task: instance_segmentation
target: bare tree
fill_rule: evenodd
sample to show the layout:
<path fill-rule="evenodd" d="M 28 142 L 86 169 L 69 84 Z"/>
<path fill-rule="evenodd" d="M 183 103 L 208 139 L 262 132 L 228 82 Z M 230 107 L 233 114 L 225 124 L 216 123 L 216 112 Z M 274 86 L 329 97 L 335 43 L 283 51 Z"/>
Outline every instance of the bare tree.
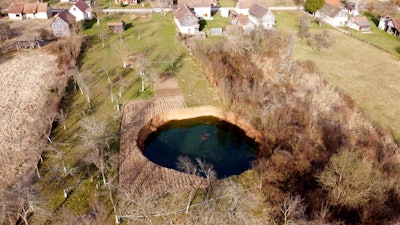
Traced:
<path fill-rule="evenodd" d="M 11 37 L 12 31 L 11 33 L 10 25 L 7 23 L 1 22 L 0 25 L 0 44 L 2 40 L 3 41 L 7 40 Z"/>
<path fill-rule="evenodd" d="M 311 36 L 310 31 L 309 33 L 310 28 L 310 24 L 308 16 L 305 14 L 303 14 L 301 18 L 299 20 L 299 26 L 298 33 L 297 33 L 299 37 L 300 37 L 302 41 L 307 38 Z"/>
<path fill-rule="evenodd" d="M 63 109 L 60 109 L 59 114 L 58 112 L 57 118 L 56 118 L 59 123 L 63 125 L 64 132 L 67 129 L 66 124 L 66 120 L 68 115 L 68 111 L 67 109 L 65 113 Z"/>
<path fill-rule="evenodd" d="M 34 215 L 36 220 L 44 222 L 49 219 L 51 214 L 47 208 L 47 204 L 43 196 L 41 196 L 32 183 L 28 178 L 24 178 L 17 181 L 10 189 L 6 190 L 3 201 L 6 206 L 8 218 L 13 218 L 17 217 L 21 219 L 26 225 L 29 225 L 29 220 L 32 215 Z"/>
<path fill-rule="evenodd" d="M 176 164 L 176 168 L 186 173 L 193 174 L 197 174 L 198 171 L 197 168 L 192 162 L 189 157 L 185 156 L 179 156 L 177 160 L 178 160 Z M 188 213 L 193 199 L 193 193 L 195 192 L 195 188 L 193 186 L 191 190 L 191 192 L 190 190 L 188 201 L 187 203 L 185 212 Z"/>
<path fill-rule="evenodd" d="M 150 81 L 153 80 L 153 70 L 149 61 L 146 54 L 145 53 L 141 53 L 132 57 L 132 58 L 134 65 L 132 65 L 136 68 L 141 79 L 141 91 L 143 92 L 145 88 L 145 84 Z"/>
<path fill-rule="evenodd" d="M 123 66 L 125 68 L 129 66 L 128 55 L 129 57 L 129 50 L 128 46 L 124 43 L 122 38 L 120 39 L 121 41 L 117 43 L 116 44 L 116 48 L 118 53 L 119 53 L 122 60 Z"/>
<path fill-rule="evenodd" d="M 268 169 L 268 165 L 266 160 L 262 159 L 259 159 L 252 162 L 252 168 L 256 170 L 259 174 L 259 190 L 261 191 L 263 187 L 263 179 L 264 175 L 267 171 Z"/>
<path fill-rule="evenodd" d="M 305 208 L 302 203 L 302 200 L 300 196 L 292 197 L 294 196 L 289 196 L 284 198 L 281 208 L 281 212 L 283 217 L 283 224 L 286 225 L 292 224 L 297 222 L 295 221 L 299 220 L 304 219 L 304 214 Z"/>
<path fill-rule="evenodd" d="M 322 186 L 328 193 L 329 198 L 332 205 L 341 207 L 345 207 L 349 209 L 357 209 L 367 204 L 368 202 L 373 201 L 377 204 L 385 201 L 385 193 L 387 189 L 386 184 L 381 178 L 380 171 L 372 167 L 372 165 L 360 158 L 358 154 L 346 149 L 341 149 L 338 154 L 333 155 L 330 159 L 330 163 L 325 168 L 318 178 Z"/>
<path fill-rule="evenodd" d="M 323 49 L 329 48 L 333 45 L 335 41 L 333 36 L 329 34 L 330 33 L 326 30 L 324 30 L 320 33 L 318 33 L 314 34 L 314 35 L 309 42 L 309 45 L 317 51 L 322 53 Z"/>

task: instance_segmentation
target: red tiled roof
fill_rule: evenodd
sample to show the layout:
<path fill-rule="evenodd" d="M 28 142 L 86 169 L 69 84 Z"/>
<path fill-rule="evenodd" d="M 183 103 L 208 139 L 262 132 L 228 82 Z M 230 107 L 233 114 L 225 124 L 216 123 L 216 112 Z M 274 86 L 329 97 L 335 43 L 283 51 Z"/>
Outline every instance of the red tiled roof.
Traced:
<path fill-rule="evenodd" d="M 38 4 L 37 8 L 37 12 L 47 12 L 48 4 L 47 2 L 42 2 L 44 3 L 36 3 Z"/>
<path fill-rule="evenodd" d="M 325 0 L 325 3 L 328 3 L 334 6 L 339 7 L 340 5 L 340 1 L 338 0 Z"/>
<path fill-rule="evenodd" d="M 36 13 L 37 9 L 37 3 L 25 3 L 25 4 L 23 8 L 23 13 L 28 14 L 32 14 Z"/>
<path fill-rule="evenodd" d="M 337 16 L 342 10 L 342 9 L 333 5 L 329 3 L 325 3 L 323 7 L 319 10 L 320 13 L 330 17 L 333 18 Z"/>
<path fill-rule="evenodd" d="M 257 3 L 255 3 L 249 10 L 249 14 L 255 17 L 256 18 L 261 18 L 268 12 L 268 8 L 261 5 Z"/>
<path fill-rule="evenodd" d="M 85 12 L 89 7 L 89 5 L 82 0 L 77 1 L 74 5 L 75 6 L 83 12 Z"/>
<path fill-rule="evenodd" d="M 25 3 L 17 2 L 16 3 L 12 3 L 9 7 L 8 9 L 8 13 L 22 13 L 24 8 Z"/>
<path fill-rule="evenodd" d="M 239 14 L 237 17 L 238 25 L 242 25 L 240 26 L 246 25 L 250 22 L 249 21 L 248 17 L 242 14 Z"/>
<path fill-rule="evenodd" d="M 400 18 L 393 18 L 392 20 L 394 25 L 396 29 L 400 31 Z"/>

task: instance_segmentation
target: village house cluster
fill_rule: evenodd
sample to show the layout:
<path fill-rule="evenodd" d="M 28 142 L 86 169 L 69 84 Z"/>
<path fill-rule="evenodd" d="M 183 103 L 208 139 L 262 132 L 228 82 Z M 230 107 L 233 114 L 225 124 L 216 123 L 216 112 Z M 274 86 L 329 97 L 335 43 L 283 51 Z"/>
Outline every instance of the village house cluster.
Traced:
<path fill-rule="evenodd" d="M 315 13 L 315 16 L 323 22 L 335 27 L 342 26 L 347 26 L 353 29 L 363 31 L 367 31 L 371 29 L 371 24 L 365 16 L 360 16 L 360 7 L 358 3 L 349 2 L 343 5 L 339 0 L 325 0 L 325 3 L 322 8 Z"/>
<path fill-rule="evenodd" d="M 257 27 L 261 27 L 265 29 L 275 29 L 276 18 L 266 5 L 254 0 L 239 0 L 234 10 L 230 10 L 227 8 L 220 8 L 222 18 L 232 16 L 231 24 L 228 28 L 235 26 L 249 32 L 253 30 Z M 183 1 L 179 1 L 178 4 L 179 8 L 174 14 L 174 20 L 181 34 L 190 35 L 196 35 L 199 31 L 200 26 L 199 21 L 204 20 L 212 20 L 212 7 L 216 6 L 217 2 L 210 0 L 187 0 Z"/>
<path fill-rule="evenodd" d="M 69 10 L 65 9 L 58 12 L 55 16 L 54 20 L 51 24 L 50 27 L 55 37 L 62 37 L 69 36 L 71 28 L 76 20 L 77 21 L 89 20 L 92 19 L 92 9 L 90 3 L 79 0 L 73 4 Z M 52 17 L 53 11 L 50 6 L 46 3 L 42 3 L 38 2 L 34 3 L 29 3 L 17 2 L 11 4 L 8 9 L 8 16 L 10 20 L 37 19 L 48 19 Z"/>

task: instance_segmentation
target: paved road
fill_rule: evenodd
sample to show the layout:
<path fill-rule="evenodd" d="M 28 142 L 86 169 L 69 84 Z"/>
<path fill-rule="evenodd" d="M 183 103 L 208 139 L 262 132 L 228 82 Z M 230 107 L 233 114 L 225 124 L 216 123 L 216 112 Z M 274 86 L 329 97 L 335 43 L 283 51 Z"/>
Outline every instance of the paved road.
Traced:
<path fill-rule="evenodd" d="M 112 9 L 103 9 L 103 12 L 108 13 L 156 13 L 171 12 L 174 11 L 170 8 L 157 8 L 153 9 L 149 8 L 135 9 L 119 9 L 113 8 L 115 9 L 110 8 Z"/>

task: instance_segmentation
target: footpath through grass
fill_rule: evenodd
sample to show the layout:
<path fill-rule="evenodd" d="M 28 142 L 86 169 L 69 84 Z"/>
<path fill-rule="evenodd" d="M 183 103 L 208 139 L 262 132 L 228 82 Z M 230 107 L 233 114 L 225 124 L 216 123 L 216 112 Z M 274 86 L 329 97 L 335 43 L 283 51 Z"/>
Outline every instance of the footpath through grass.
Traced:
<path fill-rule="evenodd" d="M 303 42 L 297 38 L 297 46 L 295 52 L 295 57 L 301 60 L 311 60 L 316 62 L 319 72 L 329 83 L 342 90 L 355 100 L 362 112 L 376 123 L 385 128 L 390 128 L 398 139 L 400 136 L 400 121 L 397 116 L 400 115 L 400 104 L 398 100 L 400 96 L 399 88 L 400 84 L 400 74 L 393 68 L 399 68 L 400 64 L 399 58 L 382 50 L 330 28 L 323 26 L 321 29 L 313 25 L 311 31 L 312 33 L 319 32 L 323 29 L 329 29 L 330 35 L 331 33 L 335 40 L 334 46 L 320 53 L 313 50 L 307 45 L 307 41 Z M 296 37 L 297 32 L 297 22 L 301 15 L 301 12 L 276 12 L 278 29 L 289 31 Z M 380 42 L 371 38 L 370 41 L 385 48 L 382 44 L 386 40 L 391 40 L 392 36 L 378 32 L 374 35 L 379 35 Z M 390 42 L 389 47 L 393 49 L 400 45 L 400 40 L 395 40 L 398 42 Z M 359 35 L 369 35 L 367 34 L 356 34 Z M 374 28 L 372 31 L 377 32 Z"/>

